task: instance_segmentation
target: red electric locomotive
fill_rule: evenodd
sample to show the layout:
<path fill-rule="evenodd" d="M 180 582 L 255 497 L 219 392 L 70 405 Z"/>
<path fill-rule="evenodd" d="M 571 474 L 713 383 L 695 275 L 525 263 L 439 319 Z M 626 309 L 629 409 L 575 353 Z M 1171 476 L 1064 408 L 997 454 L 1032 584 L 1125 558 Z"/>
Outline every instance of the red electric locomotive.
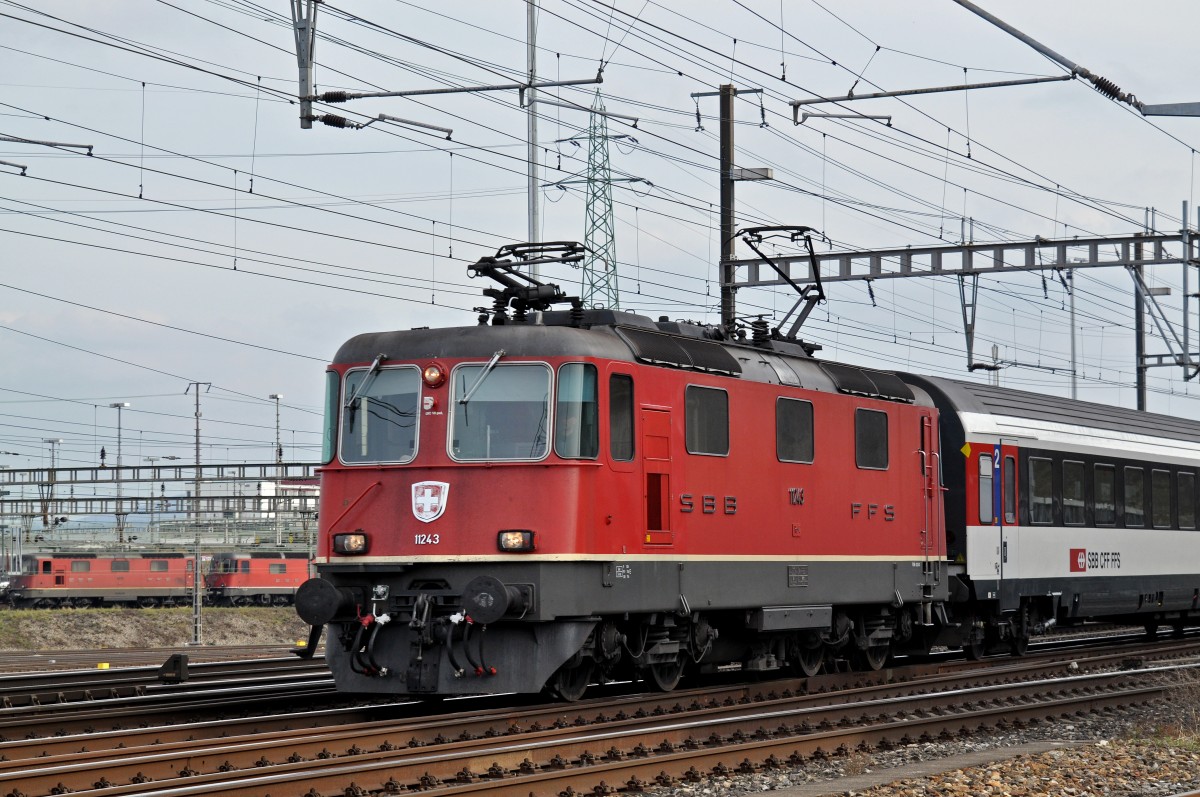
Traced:
<path fill-rule="evenodd" d="M 471 267 L 501 285 L 485 292 L 496 304 L 474 327 L 361 334 L 341 346 L 328 373 L 317 572 L 296 594 L 297 612 L 314 627 L 308 650 L 327 625 L 326 659 L 343 691 L 421 695 L 550 691 L 574 700 L 595 680 L 632 676 L 672 690 L 687 669 L 816 672 L 832 658 L 879 669 L 891 653 L 924 653 L 934 645 L 1022 652 L 1029 637 L 1058 622 L 1103 615 L 1179 624 L 1195 616 L 1200 592 L 1196 491 L 1200 446 L 1161 439 L 1186 434 L 1200 442 L 1200 424 L 1171 423 L 1152 441 L 1154 422 L 1111 408 L 817 361 L 812 347 L 757 326 L 749 339 L 721 329 L 590 308 L 515 270 L 544 258 L 581 259 L 579 244 L 513 245 Z M 1148 543 L 1149 532 L 1153 505 L 1161 535 Z"/>
<path fill-rule="evenodd" d="M 194 582 L 193 559 L 181 553 L 132 553 L 119 555 L 68 553 L 22 555 L 20 572 L 10 576 L 7 600 L 15 608 L 45 608 L 135 605 L 144 607 L 167 606 L 190 601 Z"/>
<path fill-rule="evenodd" d="M 256 552 L 244 553 L 220 552 L 213 555 L 205 580 L 208 601 L 216 606 L 291 605 L 298 586 L 311 577 L 308 554 L 295 552 Z"/>
<path fill-rule="evenodd" d="M 320 578 L 306 583 L 297 597 L 298 611 L 313 626 L 331 624 L 326 657 L 343 689 L 421 694 L 551 690 L 576 698 L 593 678 L 629 672 L 670 690 L 689 665 L 774 670 L 786 664 L 813 673 L 834 649 L 877 669 L 892 649 L 928 648 L 933 606 L 948 596 L 938 470 L 937 413 L 929 396 L 891 374 L 812 361 L 810 350 L 795 342 L 743 343 L 720 340 L 710 328 L 605 310 L 548 311 L 554 287 L 520 282 L 522 277 L 497 259 L 473 267 L 501 282 L 491 326 L 362 335 L 342 346 L 328 375 L 327 465 L 322 472 Z"/>

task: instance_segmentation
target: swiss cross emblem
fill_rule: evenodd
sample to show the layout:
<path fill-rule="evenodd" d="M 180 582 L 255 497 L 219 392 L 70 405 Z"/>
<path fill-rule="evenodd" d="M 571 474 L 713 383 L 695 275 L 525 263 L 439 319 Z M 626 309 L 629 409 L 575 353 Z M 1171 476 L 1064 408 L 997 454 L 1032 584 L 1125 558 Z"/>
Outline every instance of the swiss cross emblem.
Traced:
<path fill-rule="evenodd" d="M 412 484 L 412 507 L 414 516 L 420 521 L 427 523 L 435 520 L 441 516 L 445 509 L 450 485 L 448 483 L 433 481 L 424 481 Z"/>

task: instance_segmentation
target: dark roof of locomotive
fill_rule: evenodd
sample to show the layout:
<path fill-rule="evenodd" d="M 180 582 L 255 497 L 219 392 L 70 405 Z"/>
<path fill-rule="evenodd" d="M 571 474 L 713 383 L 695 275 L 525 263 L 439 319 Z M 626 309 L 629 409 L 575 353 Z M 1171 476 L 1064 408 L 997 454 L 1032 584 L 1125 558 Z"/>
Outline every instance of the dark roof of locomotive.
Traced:
<path fill-rule="evenodd" d="M 726 340 L 713 327 L 664 319 L 657 322 L 636 313 L 599 309 L 579 312 L 555 311 L 528 315 L 524 321 L 510 320 L 505 324 L 367 333 L 351 338 L 335 353 L 334 364 L 369 363 L 381 354 L 392 360 L 451 358 L 488 358 L 502 350 L 513 356 L 566 357 L 590 357 L 645 363 L 692 371 L 742 377 L 750 381 L 795 385 L 810 389 L 839 392 L 892 401 L 913 402 L 919 399 L 895 373 L 814 360 L 800 342 L 771 339 L 754 341 Z"/>
<path fill-rule="evenodd" d="M 1080 426 L 1146 436 L 1200 443 L 1200 422 L 1164 415 L 1067 398 L 938 377 L 902 374 L 903 378 L 936 394 L 941 394 L 952 408 L 958 411 Z"/>

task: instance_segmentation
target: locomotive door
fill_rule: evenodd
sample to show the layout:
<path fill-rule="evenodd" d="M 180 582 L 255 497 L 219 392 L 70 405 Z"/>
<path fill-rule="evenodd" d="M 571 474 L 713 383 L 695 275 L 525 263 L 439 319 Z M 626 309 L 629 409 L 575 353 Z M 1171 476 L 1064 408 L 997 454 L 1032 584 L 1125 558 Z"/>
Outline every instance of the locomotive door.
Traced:
<path fill-rule="evenodd" d="M 1018 452 L 1016 441 L 1001 439 L 994 452 L 997 472 L 994 482 L 996 486 L 995 506 L 998 508 L 997 515 L 1000 528 L 1000 577 L 1017 578 L 1019 518 L 1017 508 L 1018 486 Z"/>
<path fill-rule="evenodd" d="M 936 563 L 945 558 L 943 525 L 944 517 L 941 507 L 941 473 L 940 446 L 937 436 L 937 426 L 931 415 L 922 413 L 920 420 L 920 451 L 922 467 L 925 524 L 922 534 L 922 553 L 925 563 L 924 571 L 927 582 L 939 583 L 941 578 L 940 568 Z"/>
<path fill-rule="evenodd" d="M 671 461 L 671 414 L 669 410 L 642 407 L 641 411 L 643 482 L 644 486 L 645 526 L 644 543 L 649 546 L 671 545 L 674 541 L 671 525 L 669 478 Z"/>

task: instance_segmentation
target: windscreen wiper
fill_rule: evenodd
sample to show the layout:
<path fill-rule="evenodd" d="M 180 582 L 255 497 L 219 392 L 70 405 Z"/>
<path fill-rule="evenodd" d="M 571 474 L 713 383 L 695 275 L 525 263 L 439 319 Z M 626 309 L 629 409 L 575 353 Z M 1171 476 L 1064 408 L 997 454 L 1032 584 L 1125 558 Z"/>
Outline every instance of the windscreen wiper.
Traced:
<path fill-rule="evenodd" d="M 492 357 L 486 365 L 479 376 L 459 401 L 460 404 L 466 404 L 472 396 L 482 384 L 484 380 L 496 365 L 499 359 L 506 354 L 505 350 L 498 350 Z"/>
<path fill-rule="evenodd" d="M 382 363 L 388 359 L 387 355 L 380 353 L 374 360 L 367 374 L 359 384 L 354 393 L 344 406 L 344 409 L 351 413 L 349 424 L 353 429 L 353 414 L 357 409 L 359 405 L 359 398 L 365 392 L 381 369 Z"/>

